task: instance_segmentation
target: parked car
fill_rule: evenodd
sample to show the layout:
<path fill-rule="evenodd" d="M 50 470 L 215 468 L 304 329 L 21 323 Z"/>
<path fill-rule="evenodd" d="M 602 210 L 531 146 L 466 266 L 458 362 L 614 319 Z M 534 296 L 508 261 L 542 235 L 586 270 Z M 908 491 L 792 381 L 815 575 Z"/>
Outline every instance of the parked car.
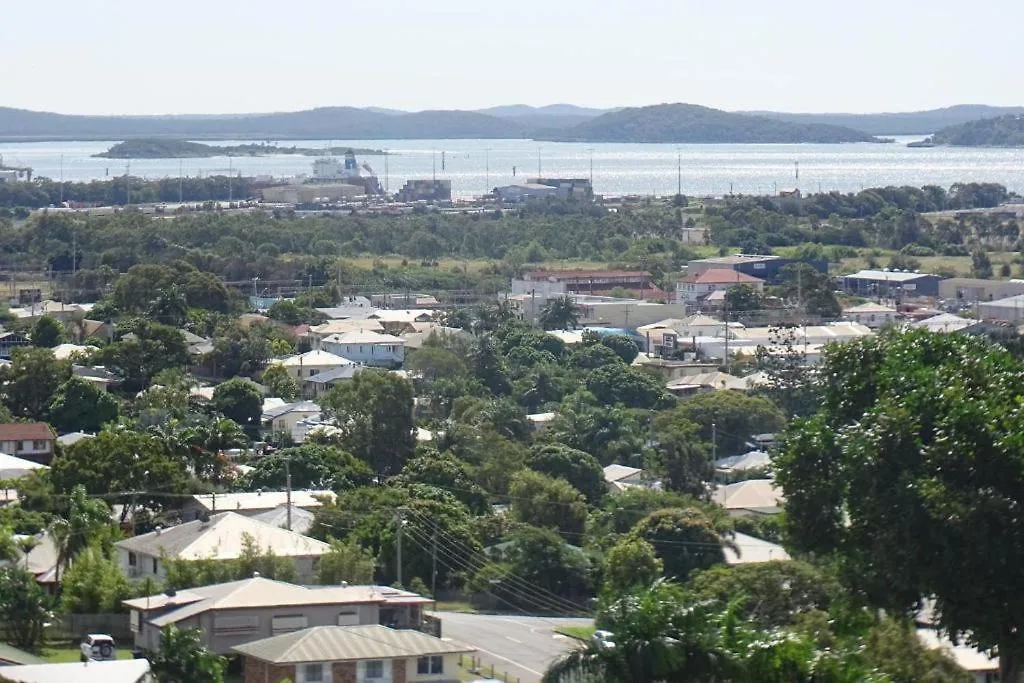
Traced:
<path fill-rule="evenodd" d="M 83 637 L 80 647 L 81 651 L 80 656 L 80 661 L 84 662 L 91 661 L 111 661 L 116 659 L 116 645 L 114 640 L 111 636 L 103 634 L 90 634 Z"/>
<path fill-rule="evenodd" d="M 594 646 L 598 649 L 613 649 L 615 646 L 613 633 L 606 630 L 597 630 L 591 635 L 591 640 Z"/>

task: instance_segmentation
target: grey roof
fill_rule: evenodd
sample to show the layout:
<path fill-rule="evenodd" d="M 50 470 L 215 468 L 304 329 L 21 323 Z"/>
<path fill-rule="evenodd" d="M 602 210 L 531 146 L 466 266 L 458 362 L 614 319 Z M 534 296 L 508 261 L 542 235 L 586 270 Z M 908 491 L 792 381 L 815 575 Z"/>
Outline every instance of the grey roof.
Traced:
<path fill-rule="evenodd" d="M 393 629 L 380 625 L 361 625 L 357 626 L 319 626 L 251 642 L 232 648 L 236 652 L 268 662 L 278 664 L 400 658 L 473 652 L 473 648 L 453 643 L 419 631 Z"/>
<path fill-rule="evenodd" d="M 12 664 L 41 664 L 46 663 L 46 660 L 16 648 L 6 643 L 0 643 L 0 662 L 4 662 Z"/>
<path fill-rule="evenodd" d="M 151 680 L 149 662 L 145 659 L 128 659 L 104 662 L 80 663 L 52 663 L 2 667 L 0 675 L 9 680 L 22 683 L 138 683 Z"/>
<path fill-rule="evenodd" d="M 322 410 L 319 405 L 311 401 L 301 401 L 297 402 L 289 403 L 262 411 L 262 419 L 269 420 L 294 412 L 314 412 L 318 413 Z"/>
<path fill-rule="evenodd" d="M 306 534 L 313 525 L 314 513 L 293 504 L 291 508 L 291 530 L 297 533 Z M 285 529 L 288 522 L 288 505 L 283 505 L 252 516 L 253 519 Z"/>
<path fill-rule="evenodd" d="M 95 438 L 95 435 L 84 432 L 71 432 L 57 437 L 56 441 L 64 446 L 70 446 L 85 439 Z"/>
<path fill-rule="evenodd" d="M 332 382 L 341 380 L 352 379 L 363 367 L 353 364 L 318 373 L 305 379 L 306 382 L 318 384 L 326 384 Z"/>

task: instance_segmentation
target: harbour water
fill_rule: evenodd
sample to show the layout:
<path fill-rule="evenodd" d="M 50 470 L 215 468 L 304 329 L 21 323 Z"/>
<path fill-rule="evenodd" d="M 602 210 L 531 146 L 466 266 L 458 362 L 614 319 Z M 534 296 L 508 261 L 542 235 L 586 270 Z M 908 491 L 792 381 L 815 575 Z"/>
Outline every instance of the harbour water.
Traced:
<path fill-rule="evenodd" d="M 433 140 L 287 141 L 279 145 L 308 147 L 347 146 L 389 150 L 387 164 L 382 156 L 363 156 L 358 161 L 369 163 L 392 192 L 410 178 L 450 178 L 455 196 L 473 197 L 493 188 L 537 176 L 593 178 L 595 192 L 606 195 L 674 195 L 681 180 L 682 192 L 689 195 L 764 194 L 797 188 L 806 193 L 822 190 L 856 191 L 873 186 L 932 184 L 947 187 L 956 182 L 996 182 L 1024 195 L 1024 149 L 986 148 L 908 148 L 905 143 L 921 136 L 888 143 L 762 145 L 744 144 L 695 145 L 537 142 L 528 140 Z M 292 177 L 310 173 L 313 158 L 301 155 L 119 160 L 92 157 L 117 141 L 60 142 L 0 143 L 0 154 L 7 165 L 33 167 L 35 175 L 74 181 L 98 180 L 125 174 L 149 178 L 233 174 L 256 176 Z M 236 140 L 208 144 L 237 144 Z"/>

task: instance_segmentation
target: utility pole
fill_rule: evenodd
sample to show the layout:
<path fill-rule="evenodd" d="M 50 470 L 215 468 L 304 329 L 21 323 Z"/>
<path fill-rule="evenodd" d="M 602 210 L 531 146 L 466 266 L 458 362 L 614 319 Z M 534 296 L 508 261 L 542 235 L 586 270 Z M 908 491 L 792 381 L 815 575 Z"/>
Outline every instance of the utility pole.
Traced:
<path fill-rule="evenodd" d="M 63 206 L 64 183 L 63 162 L 63 154 L 61 154 L 60 157 L 60 205 Z"/>
<path fill-rule="evenodd" d="M 290 532 L 292 529 L 292 483 L 290 471 L 290 463 L 287 457 L 284 461 L 286 477 L 286 527 Z"/>
<path fill-rule="evenodd" d="M 712 423 L 712 457 L 713 461 L 717 461 L 717 427 L 716 423 Z"/>
<path fill-rule="evenodd" d="M 485 148 L 485 190 L 484 194 L 486 195 L 490 192 L 491 188 L 489 186 L 489 155 L 490 147 Z"/>
<path fill-rule="evenodd" d="M 436 589 L 437 567 L 437 530 L 435 529 L 433 534 L 432 557 L 432 572 L 431 595 L 436 599 Z"/>
<path fill-rule="evenodd" d="M 396 566 L 397 582 L 400 588 L 404 586 L 403 579 L 403 560 L 402 556 L 403 544 L 403 529 L 405 522 L 404 516 L 407 510 L 405 507 L 401 507 L 396 510 L 396 521 L 397 525 L 396 538 Z"/>

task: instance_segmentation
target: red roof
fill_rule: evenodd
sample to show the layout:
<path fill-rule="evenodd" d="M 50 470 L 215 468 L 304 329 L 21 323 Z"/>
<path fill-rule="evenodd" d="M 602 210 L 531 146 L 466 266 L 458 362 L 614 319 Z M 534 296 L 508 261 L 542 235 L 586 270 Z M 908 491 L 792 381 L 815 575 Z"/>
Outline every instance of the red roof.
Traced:
<path fill-rule="evenodd" d="M 710 269 L 698 275 L 690 275 L 682 279 L 681 282 L 692 284 L 725 284 L 756 283 L 763 282 L 760 279 L 744 273 L 730 269 Z"/>
<path fill-rule="evenodd" d="M 18 423 L 0 424 L 0 441 L 41 440 L 54 440 L 54 435 L 49 425 L 41 422 L 33 423 Z"/>

